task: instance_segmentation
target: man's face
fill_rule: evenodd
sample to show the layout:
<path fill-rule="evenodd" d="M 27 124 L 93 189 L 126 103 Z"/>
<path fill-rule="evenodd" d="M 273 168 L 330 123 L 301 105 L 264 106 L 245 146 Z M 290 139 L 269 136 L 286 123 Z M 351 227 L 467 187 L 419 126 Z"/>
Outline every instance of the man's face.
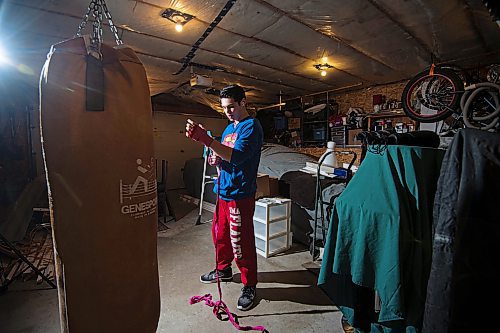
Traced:
<path fill-rule="evenodd" d="M 225 114 L 230 121 L 240 121 L 244 112 L 245 99 L 244 99 L 239 103 L 238 103 L 232 98 L 222 98 L 221 101 L 221 105 Z"/>

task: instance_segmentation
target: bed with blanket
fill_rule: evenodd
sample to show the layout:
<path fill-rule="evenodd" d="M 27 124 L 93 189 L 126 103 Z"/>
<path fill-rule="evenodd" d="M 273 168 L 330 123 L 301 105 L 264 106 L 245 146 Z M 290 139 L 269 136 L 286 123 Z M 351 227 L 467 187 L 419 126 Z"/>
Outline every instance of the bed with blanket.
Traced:
<path fill-rule="evenodd" d="M 292 199 L 291 226 L 294 241 L 307 245 L 311 243 L 315 213 L 315 195 L 316 177 L 298 170 L 305 166 L 306 162 L 316 162 L 315 158 L 287 147 L 275 144 L 265 143 L 262 148 L 261 158 L 258 171 L 279 179 L 279 188 L 280 196 Z M 189 195 L 200 198 L 204 159 L 200 157 L 186 161 L 183 176 L 184 182 Z M 330 180 L 324 180 L 323 186 L 323 199 L 328 202 L 332 196 L 338 195 L 345 187 L 344 183 Z M 217 197 L 213 192 L 213 184 L 207 184 L 204 196 L 204 201 L 215 203 Z M 217 174 L 215 168 L 207 165 L 207 175 Z M 317 233 L 317 239 L 322 239 L 322 232 Z"/>

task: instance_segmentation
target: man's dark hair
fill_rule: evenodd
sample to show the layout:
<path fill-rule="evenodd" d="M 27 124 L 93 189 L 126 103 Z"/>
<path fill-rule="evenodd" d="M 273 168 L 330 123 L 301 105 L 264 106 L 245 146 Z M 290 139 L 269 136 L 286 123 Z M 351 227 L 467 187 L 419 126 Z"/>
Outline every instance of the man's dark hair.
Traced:
<path fill-rule="evenodd" d="M 239 104 L 242 100 L 244 98 L 246 98 L 244 89 L 241 87 L 237 85 L 231 85 L 223 88 L 220 92 L 220 98 L 231 98 Z"/>

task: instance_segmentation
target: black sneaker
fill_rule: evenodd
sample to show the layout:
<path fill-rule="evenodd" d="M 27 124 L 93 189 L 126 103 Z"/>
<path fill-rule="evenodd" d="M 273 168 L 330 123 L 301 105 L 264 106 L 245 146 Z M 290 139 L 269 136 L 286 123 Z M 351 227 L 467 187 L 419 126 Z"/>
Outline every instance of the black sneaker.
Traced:
<path fill-rule="evenodd" d="M 242 290 L 242 292 L 238 300 L 237 308 L 240 310 L 245 311 L 250 309 L 253 305 L 255 296 L 256 296 L 256 287 L 252 287 L 244 286 L 241 290 Z"/>
<path fill-rule="evenodd" d="M 221 282 L 228 282 L 232 281 L 233 277 L 232 272 L 232 268 L 230 267 L 225 268 L 227 269 L 217 271 L 216 269 L 210 272 L 205 274 L 200 277 L 200 281 L 203 283 L 213 283 L 217 282 L 217 273 L 218 271 L 218 275 Z"/>

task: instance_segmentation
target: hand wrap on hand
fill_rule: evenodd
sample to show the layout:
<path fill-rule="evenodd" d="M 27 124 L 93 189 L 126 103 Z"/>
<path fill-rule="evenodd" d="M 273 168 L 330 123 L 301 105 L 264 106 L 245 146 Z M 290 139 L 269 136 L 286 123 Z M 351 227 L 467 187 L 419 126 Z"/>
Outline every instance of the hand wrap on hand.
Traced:
<path fill-rule="evenodd" d="M 205 146 L 209 147 L 212 143 L 215 140 L 208 135 L 206 130 L 201 127 L 197 124 L 196 124 L 191 131 L 187 132 L 188 136 L 192 139 L 196 141 L 202 142 Z"/>
<path fill-rule="evenodd" d="M 218 155 L 210 154 L 208 157 L 207 161 L 209 165 L 214 166 L 216 166 L 220 164 L 222 160 L 223 159 L 219 156 Z"/>

